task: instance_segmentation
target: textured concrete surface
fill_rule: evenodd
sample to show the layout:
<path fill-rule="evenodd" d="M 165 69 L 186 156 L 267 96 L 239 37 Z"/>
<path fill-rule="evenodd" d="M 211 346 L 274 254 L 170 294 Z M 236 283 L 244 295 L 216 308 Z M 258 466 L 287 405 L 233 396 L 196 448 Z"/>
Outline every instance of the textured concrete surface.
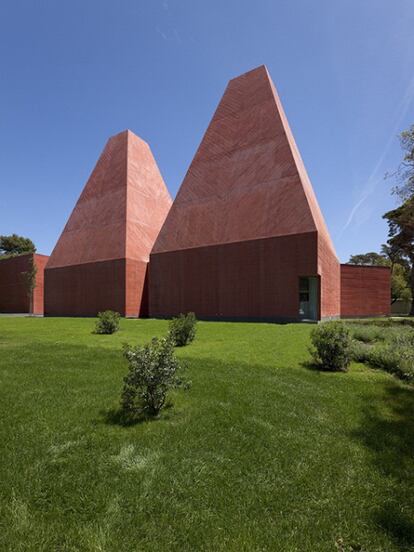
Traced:
<path fill-rule="evenodd" d="M 330 243 L 323 232 L 318 232 L 318 274 L 320 277 L 320 316 L 322 319 L 331 318 L 337 318 L 340 314 L 340 264 L 336 256 L 332 250 Z"/>
<path fill-rule="evenodd" d="M 48 256 L 37 254 L 27 254 L 0 260 L 0 312 L 5 313 L 26 313 L 43 315 L 43 296 L 44 268 L 48 259 Z M 32 270 L 33 264 L 37 267 L 36 281 L 36 285 L 33 292 L 33 297 L 31 302 L 28 292 L 27 280 L 26 273 Z"/>
<path fill-rule="evenodd" d="M 128 316 L 138 316 L 146 310 L 147 298 L 142 295 L 146 289 L 145 281 L 149 254 L 171 204 L 171 199 L 148 144 L 128 130 L 109 139 L 53 251 L 46 268 L 45 301 L 45 314 L 50 315 L 95 315 L 99 310 L 112 309 Z"/>
<path fill-rule="evenodd" d="M 343 264 L 341 266 L 341 317 L 378 316 L 389 315 L 391 312 L 391 278 L 390 269 L 386 267 L 363 266 Z"/>
<path fill-rule="evenodd" d="M 95 316 L 97 312 L 109 309 L 125 314 L 125 308 L 126 285 L 125 269 L 126 259 L 115 259 L 106 261 L 101 261 L 45 270 L 45 314 L 51 316 Z"/>
<path fill-rule="evenodd" d="M 37 269 L 36 278 L 36 286 L 33 293 L 33 301 L 31 307 L 31 314 L 42 315 L 44 314 L 44 273 L 49 257 L 45 255 L 35 254 L 33 257 L 33 261 Z"/>
<path fill-rule="evenodd" d="M 228 319 L 241 319 L 294 320 L 298 318 L 299 306 L 299 277 L 317 274 L 317 232 L 285 236 L 187 249 L 151 255 L 150 268 L 150 315 L 160 317 L 183 312 L 194 311 L 199 318 Z"/>
<path fill-rule="evenodd" d="M 149 281 L 150 293 L 149 315 L 171 315 L 184 310 L 193 310 L 199 315 L 251 318 L 295 318 L 299 317 L 298 282 L 300 276 L 320 276 L 320 317 L 340 316 L 340 273 L 339 264 L 325 223 L 275 88 L 265 67 L 262 66 L 230 81 L 186 175 L 176 198 L 152 250 Z M 291 252 L 289 241 L 276 242 L 270 238 L 293 236 L 296 244 L 297 235 L 315 235 L 314 244 Z M 251 250 L 267 238 L 278 247 L 266 249 L 266 255 Z"/>
<path fill-rule="evenodd" d="M 153 253 L 195 247 L 315 231 L 322 232 L 333 250 L 324 221 L 275 89 L 266 69 L 262 66 L 235 79 L 231 80 L 197 151 L 153 249 Z"/>

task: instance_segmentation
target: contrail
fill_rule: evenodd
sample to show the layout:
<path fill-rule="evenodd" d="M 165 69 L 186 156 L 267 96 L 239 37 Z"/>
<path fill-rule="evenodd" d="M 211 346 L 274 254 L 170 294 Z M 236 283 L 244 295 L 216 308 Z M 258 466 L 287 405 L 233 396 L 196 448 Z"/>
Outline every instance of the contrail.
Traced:
<path fill-rule="evenodd" d="M 393 129 L 375 166 L 368 178 L 363 190 L 361 196 L 352 209 L 345 224 L 341 230 L 338 237 L 340 238 L 344 232 L 350 225 L 353 220 L 356 213 L 365 200 L 374 192 L 377 186 L 378 182 L 382 181 L 382 176 L 380 179 L 377 174 L 389 150 L 395 139 L 395 136 L 400 127 L 401 122 L 406 114 L 412 100 L 414 91 L 414 74 L 407 87 L 404 95 L 397 109 L 397 117 Z"/>

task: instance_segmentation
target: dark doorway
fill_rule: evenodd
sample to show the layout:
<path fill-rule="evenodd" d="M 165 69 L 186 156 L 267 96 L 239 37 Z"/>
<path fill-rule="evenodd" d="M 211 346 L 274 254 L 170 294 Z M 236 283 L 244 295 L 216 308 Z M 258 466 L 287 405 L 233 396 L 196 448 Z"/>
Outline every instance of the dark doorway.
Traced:
<path fill-rule="evenodd" d="M 319 279 L 315 276 L 310 277 L 299 277 L 299 317 L 304 320 L 318 320 L 319 288 Z"/>

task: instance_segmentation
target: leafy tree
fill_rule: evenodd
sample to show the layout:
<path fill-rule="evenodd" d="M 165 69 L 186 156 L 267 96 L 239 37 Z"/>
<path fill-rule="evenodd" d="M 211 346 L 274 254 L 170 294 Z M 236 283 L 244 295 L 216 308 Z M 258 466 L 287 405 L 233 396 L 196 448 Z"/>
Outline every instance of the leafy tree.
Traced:
<path fill-rule="evenodd" d="M 410 273 L 410 286 L 412 298 L 414 296 L 414 192 L 413 195 L 397 208 L 384 214 L 383 218 L 387 220 L 389 228 L 389 234 L 388 245 L 393 255 L 399 255 L 405 259 L 409 265 Z M 411 306 L 410 315 L 414 315 L 414 300 Z"/>
<path fill-rule="evenodd" d="M 12 256 L 21 254 L 26 253 L 34 253 L 36 250 L 34 243 L 28 238 L 23 237 L 16 234 L 10 235 L 0 235 L 0 256 Z"/>
<path fill-rule="evenodd" d="M 398 184 L 393 189 L 393 193 L 399 196 L 402 201 L 405 201 L 414 195 L 414 124 L 407 130 L 400 133 L 400 142 L 404 155 L 403 160 L 395 173 L 386 176 L 391 176 L 395 178 Z"/>
<path fill-rule="evenodd" d="M 370 252 L 363 254 L 351 255 L 349 262 L 351 264 L 358 265 L 381 266 L 390 266 L 390 263 L 388 259 L 385 255 L 374 252 Z"/>
<path fill-rule="evenodd" d="M 405 266 L 397 263 L 392 266 L 391 281 L 391 292 L 392 304 L 399 299 L 403 300 L 405 302 L 409 302 L 412 296 L 410 286 L 410 275 Z"/>

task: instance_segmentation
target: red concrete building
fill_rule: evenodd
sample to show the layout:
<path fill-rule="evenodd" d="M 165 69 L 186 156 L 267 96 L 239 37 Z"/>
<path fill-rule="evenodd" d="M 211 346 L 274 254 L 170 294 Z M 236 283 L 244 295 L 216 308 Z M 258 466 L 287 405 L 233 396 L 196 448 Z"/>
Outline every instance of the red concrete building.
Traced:
<path fill-rule="evenodd" d="M 384 315 L 390 313 L 390 270 L 382 268 L 340 265 L 316 198 L 275 88 L 265 67 L 262 66 L 230 81 L 204 136 L 173 204 L 149 146 L 130 131 L 124 131 L 108 141 L 49 259 L 41 255 L 26 256 L 0 261 L 0 312 L 43 312 L 43 272 L 44 264 L 44 311 L 47 316 L 94 316 L 101 310 L 112 309 L 126 316 L 167 317 L 193 310 L 199 318 L 251 320 L 319 320 L 339 317 Z M 23 276 L 32 259 L 38 268 L 36 289 L 30 306 Z"/>
<path fill-rule="evenodd" d="M 109 139 L 48 261 L 45 272 L 45 314 L 53 316 L 95 316 L 99 311 L 109 309 L 117 311 L 124 316 L 138 317 L 147 315 L 147 269 L 150 251 L 171 205 L 171 199 L 148 144 L 128 130 Z"/>
<path fill-rule="evenodd" d="M 352 305 L 358 303 L 364 288 L 370 282 L 380 287 L 384 297 L 390 291 L 386 278 L 374 280 L 372 271 L 362 269 L 364 284 L 357 289 L 348 289 L 347 268 L 342 268 L 343 294 L 341 294 L 341 268 L 316 198 L 275 88 L 265 67 L 262 66 L 230 81 L 210 123 L 154 245 L 150 257 L 149 282 L 149 316 L 166 317 L 182 312 L 194 311 L 198 317 L 206 319 L 274 320 L 323 319 L 340 317 L 341 308 L 355 310 Z M 372 315 L 378 311 L 372 302 L 359 313 Z M 386 310 L 381 302 L 381 313 Z"/>
<path fill-rule="evenodd" d="M 345 318 L 372 316 L 380 316 L 389 315 L 391 310 L 391 291 L 390 270 L 388 267 L 374 266 L 365 266 L 341 264 L 341 316 Z"/>
<path fill-rule="evenodd" d="M 30 253 L 22 255 L 0 259 L 0 313 L 21 313 L 43 315 L 44 296 L 44 270 L 48 257 L 44 255 Z M 29 275 L 33 270 L 34 267 L 36 273 L 35 280 L 35 286 L 32 293 L 30 293 L 29 279 Z"/>

